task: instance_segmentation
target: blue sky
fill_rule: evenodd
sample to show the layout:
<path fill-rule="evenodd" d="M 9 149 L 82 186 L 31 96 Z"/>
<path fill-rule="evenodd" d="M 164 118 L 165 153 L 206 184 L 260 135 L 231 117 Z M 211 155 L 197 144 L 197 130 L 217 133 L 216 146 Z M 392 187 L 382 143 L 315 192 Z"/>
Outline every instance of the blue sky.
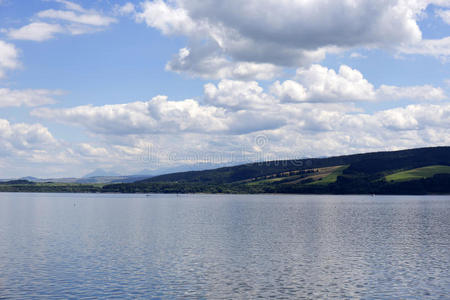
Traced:
<path fill-rule="evenodd" d="M 209 165 L 234 164 L 247 161 L 323 156 L 450 144 L 450 108 L 448 95 L 450 88 L 450 0 L 368 1 L 277 1 L 273 0 L 221 1 L 207 0 L 133 1 L 0 0 L 0 178 L 28 176 L 49 177 L 81 176 L 98 168 L 121 174 L 133 174 L 145 169 L 155 171 L 172 168 L 193 169 Z"/>

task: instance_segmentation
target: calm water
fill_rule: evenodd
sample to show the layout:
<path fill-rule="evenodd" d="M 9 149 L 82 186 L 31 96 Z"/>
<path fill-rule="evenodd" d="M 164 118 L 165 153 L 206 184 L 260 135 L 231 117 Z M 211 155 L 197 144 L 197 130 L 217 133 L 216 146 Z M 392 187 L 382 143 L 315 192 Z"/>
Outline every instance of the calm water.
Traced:
<path fill-rule="evenodd" d="M 448 299 L 450 294 L 450 196 L 408 197 L 331 196 L 217 195 L 94 195 L 72 194 L 0 194 L 0 298 L 157 298 L 170 299 L 203 298 L 246 299 L 263 298 L 296 299 L 300 298 L 427 299 Z"/>

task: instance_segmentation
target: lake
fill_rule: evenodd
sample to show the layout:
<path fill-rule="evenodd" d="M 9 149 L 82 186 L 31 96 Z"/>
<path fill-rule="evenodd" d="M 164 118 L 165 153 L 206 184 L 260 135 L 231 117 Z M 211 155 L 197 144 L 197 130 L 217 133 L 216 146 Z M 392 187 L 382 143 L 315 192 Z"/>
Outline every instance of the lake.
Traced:
<path fill-rule="evenodd" d="M 242 299 L 266 298 L 285 299 L 313 298 L 332 299 L 354 298 L 361 299 L 448 299 L 450 294 L 450 196 L 328 196 L 292 195 L 145 195 L 49 194 L 3 193 L 0 197 L 0 298 L 71 298 Z"/>

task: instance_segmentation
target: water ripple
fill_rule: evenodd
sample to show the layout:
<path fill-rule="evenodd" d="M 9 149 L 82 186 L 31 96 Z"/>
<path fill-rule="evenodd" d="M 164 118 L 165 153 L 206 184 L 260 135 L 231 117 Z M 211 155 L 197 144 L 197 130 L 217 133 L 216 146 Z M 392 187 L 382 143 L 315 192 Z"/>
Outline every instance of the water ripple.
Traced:
<path fill-rule="evenodd" d="M 74 299 L 121 298 L 170 299 L 312 299 L 448 299 L 450 289 L 450 197 L 282 196 L 223 196 L 193 195 L 182 197 L 167 195 L 156 195 L 150 198 L 137 195 L 0 194 L 0 299 L 70 298 Z"/>

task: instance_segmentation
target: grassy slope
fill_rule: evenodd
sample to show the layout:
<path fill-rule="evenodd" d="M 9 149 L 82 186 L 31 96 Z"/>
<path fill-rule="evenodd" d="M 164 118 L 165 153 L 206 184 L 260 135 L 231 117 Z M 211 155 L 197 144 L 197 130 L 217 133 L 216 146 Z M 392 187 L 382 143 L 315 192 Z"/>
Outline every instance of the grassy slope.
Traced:
<path fill-rule="evenodd" d="M 338 177 L 338 176 L 342 175 L 343 171 L 350 166 L 348 165 L 343 165 L 345 166 L 340 166 L 337 168 L 331 173 L 326 176 L 320 180 L 309 183 L 311 185 L 316 185 L 314 184 L 321 185 L 325 185 L 336 182 Z"/>
<path fill-rule="evenodd" d="M 387 182 L 393 181 L 395 182 L 400 181 L 417 180 L 415 179 L 429 178 L 437 174 L 450 174 L 450 166 L 438 165 L 434 165 L 432 166 L 428 166 L 414 169 L 410 170 L 397 172 L 393 174 L 389 175 L 385 177 Z"/>

